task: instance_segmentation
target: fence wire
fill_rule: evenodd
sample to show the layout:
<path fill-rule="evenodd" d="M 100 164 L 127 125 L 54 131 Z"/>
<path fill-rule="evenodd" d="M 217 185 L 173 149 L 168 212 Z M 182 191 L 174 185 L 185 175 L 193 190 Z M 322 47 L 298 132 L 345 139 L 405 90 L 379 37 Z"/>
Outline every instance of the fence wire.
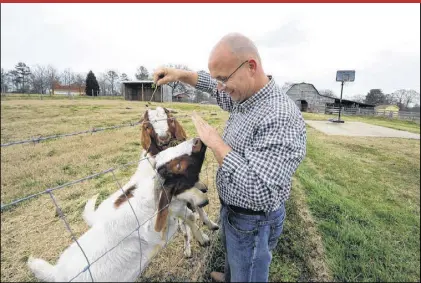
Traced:
<path fill-rule="evenodd" d="M 51 135 L 43 137 L 44 136 L 39 136 L 35 138 L 29 138 L 22 140 L 18 140 L 5 143 L 1 144 L 1 147 L 5 147 L 14 145 L 31 143 L 35 144 L 44 141 L 52 139 L 57 139 L 61 138 L 74 136 L 91 133 L 99 132 L 107 130 L 116 129 L 144 124 L 146 122 L 140 121 L 136 122 L 131 122 L 127 124 L 118 125 L 106 127 L 93 128 L 89 130 L 75 132 L 62 134 Z M 174 120 L 174 119 L 190 117 L 189 115 L 178 115 L 177 117 L 173 117 L 162 119 L 150 120 L 150 122 L 163 121 L 170 119 Z"/>
<path fill-rule="evenodd" d="M 139 240 L 140 257 L 138 279 L 146 267 L 149 263 L 158 253 L 155 253 L 150 259 L 146 261 L 142 270 L 142 261 L 143 257 L 142 250 L 142 244 L 147 244 L 147 242 L 141 235 L 140 231 L 141 227 L 154 218 L 160 211 L 165 209 L 171 204 L 170 202 L 160 210 L 156 210 L 154 214 L 141 223 L 138 218 L 129 198 L 115 175 L 114 171 L 135 164 L 137 164 L 146 158 L 151 166 L 148 156 L 134 161 L 115 167 L 104 170 L 94 174 L 47 189 L 43 191 L 14 200 L 7 204 L 1 205 L 1 213 L 25 201 L 30 200 L 42 195 L 48 194 L 54 204 L 59 216 L 63 221 L 67 230 L 70 234 L 71 238 L 77 245 L 85 257 L 87 265 L 68 282 L 71 282 L 85 272 L 89 272 L 89 277 L 94 283 L 94 276 L 91 271 L 91 266 L 98 261 L 121 244 L 126 239 L 136 232 Z M 83 248 L 78 241 L 76 236 L 72 229 L 55 197 L 53 192 L 94 178 L 108 173 L 112 173 L 113 179 L 117 187 L 123 192 L 136 220 L 137 224 L 136 228 L 112 247 L 100 256 L 91 262 L 90 261 Z M 95 128 L 88 130 L 71 133 L 34 138 L 9 142 L 1 145 L 1 147 L 5 147 L 19 144 L 32 143 L 36 144 L 42 141 L 85 134 L 138 125 L 145 123 L 143 120 L 139 122 L 102 128 Z M 177 228 L 172 236 L 169 237 L 170 228 L 167 228 L 167 233 L 166 240 L 162 248 L 165 248 L 177 231 Z M 208 162 L 206 166 L 206 177 L 207 185 L 210 185 L 209 179 L 208 166 L 211 165 L 213 169 L 213 163 Z M 190 115 L 179 115 L 168 119 L 176 119 L 186 117 L 190 117 Z M 168 193 L 163 188 L 162 180 L 159 178 L 162 193 Z M 168 120 L 166 119 L 151 120 L 150 122 Z M 158 176 L 158 171 L 154 168 L 156 176 Z M 173 225 L 179 225 L 176 221 Z M 186 214 L 188 209 L 186 205 Z"/>
<path fill-rule="evenodd" d="M 88 271 L 91 281 L 95 282 L 91 269 L 92 265 L 98 261 L 121 244 L 125 240 L 137 231 L 137 236 L 139 240 L 140 257 L 138 279 L 149 263 L 158 253 L 151 257 L 144 265 L 142 270 L 142 261 L 143 257 L 142 250 L 142 244 L 147 244 L 147 242 L 141 235 L 140 228 L 155 217 L 159 212 L 167 208 L 172 203 L 169 203 L 160 210 L 156 210 L 154 214 L 141 223 L 138 218 L 129 198 L 115 175 L 115 170 L 129 166 L 140 162 L 143 160 L 147 159 L 152 167 L 152 165 L 148 157 L 144 157 L 136 161 L 131 162 L 90 175 L 80 179 L 76 180 L 51 188 L 45 190 L 13 201 L 10 203 L 1 206 L 1 213 L 16 205 L 26 200 L 33 199 L 44 194 L 48 194 L 52 200 L 59 216 L 63 221 L 67 230 L 70 234 L 71 238 L 77 245 L 85 257 L 87 265 L 68 282 L 71 282 L 84 273 Z M 125 195 L 130 206 L 137 223 L 137 227 L 115 245 L 100 256 L 91 262 L 89 260 L 83 248 L 78 241 L 76 236 L 72 229 L 54 195 L 53 192 L 90 179 L 103 175 L 111 172 L 113 176 L 113 180 L 117 186 Z M 176 229 L 174 234 L 170 238 L 169 235 L 170 229 L 167 227 L 167 234 L 165 243 L 163 247 L 164 249 L 176 233 L 177 229 Z M 213 169 L 213 163 L 206 163 L 206 178 L 207 184 L 209 187 L 209 175 L 208 170 L 210 164 Z M 163 193 L 166 192 L 163 188 L 162 180 L 158 178 Z M 156 177 L 158 173 L 154 167 Z M 178 225 L 176 221 L 173 225 Z M 186 207 L 186 213 L 187 211 L 187 205 Z"/>

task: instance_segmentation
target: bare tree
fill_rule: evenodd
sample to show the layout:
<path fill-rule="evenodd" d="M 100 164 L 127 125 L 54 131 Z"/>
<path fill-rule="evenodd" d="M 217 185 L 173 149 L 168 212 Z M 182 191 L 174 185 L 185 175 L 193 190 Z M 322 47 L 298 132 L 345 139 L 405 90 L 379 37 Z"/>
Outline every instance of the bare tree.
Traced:
<path fill-rule="evenodd" d="M 51 95 L 54 95 L 55 86 L 60 80 L 60 78 L 58 72 L 52 65 L 48 65 L 47 68 L 48 84 L 48 88 L 50 92 Z"/>
<path fill-rule="evenodd" d="M 72 85 L 75 81 L 75 75 L 71 70 L 70 68 L 66 68 L 63 72 L 61 76 L 63 84 L 64 85 L 68 87 L 68 94 L 70 97 L 70 89 Z"/>
<path fill-rule="evenodd" d="M 361 103 L 365 103 L 365 100 L 366 96 L 361 94 L 356 94 L 358 95 L 355 95 L 351 98 L 355 101 Z"/>
<path fill-rule="evenodd" d="M 406 109 L 408 108 L 410 104 L 416 103 L 420 101 L 420 94 L 414 90 L 410 89 L 409 90 L 403 89 L 401 89 L 396 91 L 391 94 L 391 102 L 398 105 L 401 110 Z"/>
<path fill-rule="evenodd" d="M 100 88 L 101 94 L 102 95 L 104 96 L 108 94 L 109 92 L 109 84 L 108 79 L 106 74 L 102 73 L 101 72 L 97 78 L 98 83 Z"/>
<path fill-rule="evenodd" d="M 5 68 L 1 68 L 1 93 L 6 93 L 8 89 L 9 78 L 8 73 L 3 69 Z"/>
<path fill-rule="evenodd" d="M 42 94 L 45 94 L 48 87 L 48 72 L 46 67 L 38 65 L 36 65 L 32 72 L 31 78 L 33 87 L 34 88 L 34 92 Z"/>
<path fill-rule="evenodd" d="M 19 74 L 17 70 L 10 70 L 7 74 L 10 79 L 11 83 L 13 84 L 14 90 L 14 91 L 18 91 L 19 89 L 20 79 Z"/>
<path fill-rule="evenodd" d="M 146 67 L 142 66 L 140 66 L 137 70 L 136 74 L 135 75 L 136 79 L 139 80 L 144 80 L 148 79 L 149 75 L 149 73 Z"/>
<path fill-rule="evenodd" d="M 129 81 L 130 80 L 127 74 L 126 73 L 122 73 L 120 77 L 120 81 Z"/>
<path fill-rule="evenodd" d="M 326 96 L 335 98 L 339 98 L 332 90 L 328 89 L 323 89 L 319 91 L 320 94 Z"/>
<path fill-rule="evenodd" d="M 112 70 L 109 70 L 106 75 L 106 77 L 110 84 L 111 90 L 111 95 L 115 95 L 115 94 L 114 90 L 116 85 L 118 82 L 119 75 L 118 75 L 116 71 Z"/>
<path fill-rule="evenodd" d="M 168 83 L 168 87 L 169 86 L 172 88 L 171 95 L 174 96 L 174 93 L 180 93 L 185 92 L 191 89 L 188 85 L 183 83 L 179 81 L 174 82 Z M 192 70 L 187 66 L 182 64 L 174 64 L 170 63 L 165 65 L 166 67 L 171 68 L 180 69 L 190 71 Z"/>
<path fill-rule="evenodd" d="M 74 83 L 78 89 L 80 94 L 83 93 L 85 82 L 85 75 L 79 73 L 75 75 L 75 78 Z"/>

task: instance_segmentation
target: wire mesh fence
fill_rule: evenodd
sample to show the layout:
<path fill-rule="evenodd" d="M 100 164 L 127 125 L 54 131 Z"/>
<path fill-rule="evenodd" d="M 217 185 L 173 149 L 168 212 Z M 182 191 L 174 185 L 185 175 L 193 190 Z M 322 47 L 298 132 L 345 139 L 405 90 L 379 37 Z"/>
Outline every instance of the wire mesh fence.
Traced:
<path fill-rule="evenodd" d="M 65 184 L 44 190 L 35 194 L 29 195 L 1 206 L 1 212 L 7 211 L 13 207 L 18 205 L 25 201 L 33 200 L 34 199 L 41 195 L 49 195 L 60 218 L 64 223 L 64 225 L 70 235 L 72 241 L 76 243 L 80 250 L 83 254 L 86 261 L 86 266 L 68 282 L 71 282 L 80 276 L 85 273 L 89 274 L 90 281 L 95 282 L 95 274 L 92 274 L 91 267 L 127 239 L 137 232 L 137 236 L 139 244 L 139 250 L 142 254 L 142 245 L 148 245 L 147 241 L 141 234 L 140 230 L 147 222 L 152 220 L 160 211 L 168 207 L 171 204 L 169 204 L 160 210 L 156 210 L 154 214 L 149 217 L 144 221 L 140 221 L 132 205 L 129 197 L 121 185 L 115 174 L 115 170 L 122 168 L 147 160 L 147 158 L 142 158 L 137 161 L 130 162 L 123 165 L 105 170 Z M 97 258 L 89 260 L 82 245 L 78 241 L 77 237 L 71 227 L 71 226 L 54 194 L 55 191 L 64 189 L 76 184 L 87 181 L 94 178 L 106 174 L 112 174 L 113 181 L 121 192 L 126 196 L 128 204 L 129 205 L 136 220 L 137 224 L 136 228 L 123 237 L 117 244 L 109 248 L 107 251 Z M 205 175 L 203 180 L 209 187 L 213 181 L 210 171 L 214 172 L 215 162 L 212 160 L 204 164 L 203 171 Z M 148 256 L 141 254 L 140 258 L 139 267 L 138 278 L 140 277 L 150 261 L 154 258 L 153 257 L 145 259 L 144 256 Z M 166 241 L 162 249 L 168 244 L 175 235 L 175 233 L 170 235 L 170 229 L 167 229 Z M 163 183 L 159 184 L 163 189 Z M 153 170 L 157 173 L 156 169 Z"/>
<path fill-rule="evenodd" d="M 85 134 L 100 132 L 107 130 L 118 129 L 127 127 L 131 127 L 144 124 L 145 122 L 140 121 L 136 122 L 131 122 L 127 124 L 117 125 L 114 126 L 93 128 L 88 130 L 74 132 L 70 133 L 51 135 L 43 137 L 41 136 L 29 138 L 21 140 L 17 140 L 1 144 L 1 147 L 6 147 L 14 145 L 31 143 L 35 144 L 44 141 L 48 140 L 74 136 Z M 176 117 L 167 118 L 169 119 L 176 119 L 189 117 L 189 115 L 179 115 Z M 168 119 L 155 119 L 157 120 L 151 120 L 151 122 L 159 121 L 163 121 Z"/>
<path fill-rule="evenodd" d="M 144 221 L 139 220 L 128 196 L 121 185 L 115 174 L 115 170 L 138 164 L 148 158 L 141 158 L 141 159 L 126 163 L 120 166 L 110 168 L 54 187 L 48 188 L 42 191 L 22 197 L 1 205 L 1 213 L 5 212 L 27 201 L 33 200 L 40 196 L 45 195 L 49 196 L 58 214 L 69 234 L 73 242 L 78 246 L 86 261 L 86 265 L 79 273 L 74 275 L 70 282 L 79 278 L 83 274 L 89 274 L 89 281 L 95 282 L 95 275 L 91 269 L 93 265 L 103 258 L 136 232 L 139 245 L 139 251 L 142 252 L 142 247 L 148 244 L 147 240 L 142 236 L 141 229 L 146 222 L 150 221 L 160 212 L 158 210 Z M 103 254 L 95 259 L 89 259 L 83 247 L 79 242 L 75 232 L 72 229 L 71 225 L 67 219 L 65 214 L 55 195 L 55 192 L 106 174 L 112 174 L 113 181 L 117 187 L 125 196 L 135 218 L 137 223 L 136 228 L 125 236 L 117 243 L 111 247 Z M 77 132 L 59 135 L 53 135 L 49 136 L 10 142 L 2 145 L 1 147 L 27 143 L 35 143 L 46 140 L 73 136 L 82 134 L 91 133 L 112 129 L 117 129 L 130 126 L 140 125 L 145 122 L 130 123 L 130 124 Z M 211 176 L 210 170 L 214 173 L 214 168 L 217 162 L 213 159 L 207 161 L 202 171 L 205 172 L 205 183 L 209 186 L 216 187 L 215 181 Z M 140 259 L 138 277 L 140 277 L 148 264 L 157 254 L 150 258 L 145 259 L 145 255 L 141 254 Z M 162 248 L 163 248 L 171 241 L 175 234 L 170 234 L 170 229 L 167 229 L 166 241 Z M 184 117 L 189 117 L 189 115 L 179 115 L 172 119 L 178 119 Z M 161 190 L 164 184 L 160 183 Z M 160 210 L 167 208 L 170 204 Z M 154 170 L 157 175 L 156 169 Z M 186 205 L 186 211 L 188 209 Z"/>

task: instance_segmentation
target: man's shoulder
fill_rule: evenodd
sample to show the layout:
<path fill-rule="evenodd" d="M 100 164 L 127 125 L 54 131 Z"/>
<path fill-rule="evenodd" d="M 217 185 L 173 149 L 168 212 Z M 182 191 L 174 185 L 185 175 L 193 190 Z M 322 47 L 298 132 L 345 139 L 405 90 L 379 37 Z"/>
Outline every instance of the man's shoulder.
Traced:
<path fill-rule="evenodd" d="M 259 107 L 261 111 L 264 116 L 273 119 L 280 120 L 294 118 L 292 117 L 300 118 L 302 117 L 301 112 L 297 105 L 289 96 L 282 92 L 280 87 L 275 84 L 274 88 L 268 98 L 262 101 L 260 107 Z"/>

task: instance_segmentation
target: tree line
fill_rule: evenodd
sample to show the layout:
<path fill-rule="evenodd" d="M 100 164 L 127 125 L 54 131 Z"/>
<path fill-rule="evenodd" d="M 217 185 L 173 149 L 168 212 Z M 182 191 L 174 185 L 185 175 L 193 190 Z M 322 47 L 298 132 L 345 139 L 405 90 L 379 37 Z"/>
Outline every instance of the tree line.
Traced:
<path fill-rule="evenodd" d="M 10 70 L 5 70 L 2 66 L 1 71 L 1 93 L 25 93 L 46 94 L 53 95 L 57 85 L 65 86 L 71 88 L 78 89 L 80 93 L 90 96 L 94 96 L 121 95 L 121 82 L 133 80 L 124 72 L 119 72 L 113 68 L 100 73 L 97 77 L 91 69 L 86 73 L 81 73 L 73 72 L 69 67 L 61 71 L 51 65 L 42 66 L 38 64 L 31 67 L 23 62 L 19 62 Z M 209 95 L 195 89 L 181 82 L 170 83 L 172 96 L 178 93 L 186 93 L 195 100 L 201 101 L 209 98 Z M 145 66 L 141 65 L 136 70 L 134 77 L 135 80 L 152 80 L 153 72 L 151 73 Z M 189 67 L 181 64 L 175 64 L 169 63 L 164 66 L 191 70 Z"/>

